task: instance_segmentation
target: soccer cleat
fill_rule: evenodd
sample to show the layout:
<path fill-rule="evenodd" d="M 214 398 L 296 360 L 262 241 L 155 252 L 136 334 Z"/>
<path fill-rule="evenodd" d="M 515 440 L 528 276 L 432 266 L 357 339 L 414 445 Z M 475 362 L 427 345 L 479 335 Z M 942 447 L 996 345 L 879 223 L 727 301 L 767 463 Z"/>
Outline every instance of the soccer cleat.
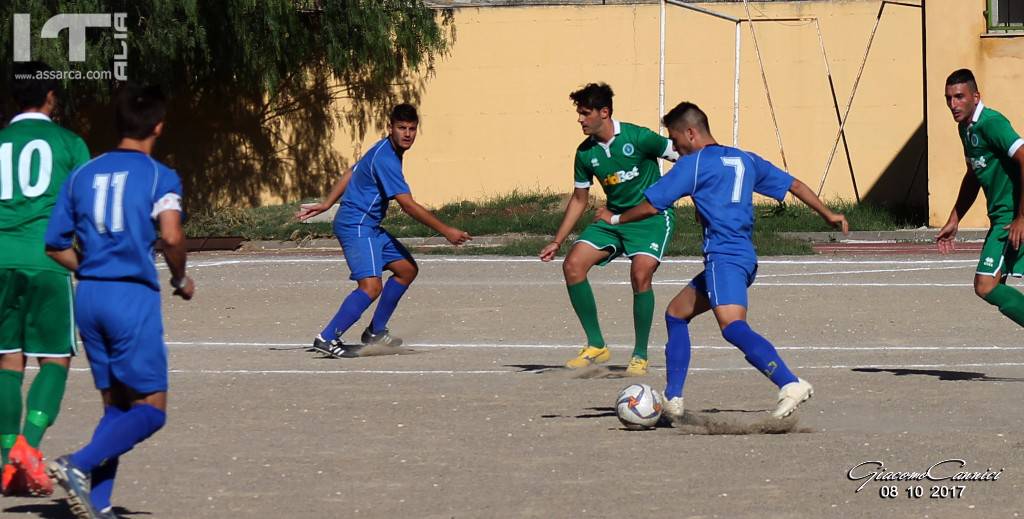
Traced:
<path fill-rule="evenodd" d="M 398 347 L 403 344 L 403 340 L 400 338 L 392 336 L 387 328 L 376 334 L 372 332 L 371 327 L 367 327 L 361 335 L 361 342 L 365 345 L 374 345 L 378 344 L 391 347 Z"/>
<path fill-rule="evenodd" d="M 358 357 L 358 347 L 346 345 L 338 338 L 328 341 L 318 335 L 313 341 L 312 348 L 316 351 L 333 358 L 349 358 Z"/>
<path fill-rule="evenodd" d="M 4 496 L 24 496 L 28 495 L 25 486 L 25 478 L 23 473 L 17 470 L 17 468 L 10 464 L 3 465 L 1 485 L 2 483 L 2 492 Z"/>
<path fill-rule="evenodd" d="M 101 514 L 92 505 L 90 497 L 91 482 L 90 477 L 74 466 L 68 456 L 61 456 L 48 464 L 46 469 L 51 478 L 63 488 L 68 493 L 68 503 L 74 516 L 79 519 L 94 519 Z"/>
<path fill-rule="evenodd" d="M 604 363 L 610 360 L 610 352 L 607 347 L 586 346 L 582 348 L 576 357 L 566 362 L 566 367 L 573 369 L 578 369 L 590 366 L 596 364 Z"/>
<path fill-rule="evenodd" d="M 663 405 L 663 415 L 672 420 L 678 420 L 682 418 L 684 414 L 684 398 L 680 396 L 669 399 L 665 398 Z"/>
<path fill-rule="evenodd" d="M 41 452 L 30 445 L 23 435 L 19 435 L 9 454 L 10 463 L 24 475 L 25 490 L 29 495 L 39 497 L 48 496 L 53 493 L 53 485 L 45 470 Z"/>
<path fill-rule="evenodd" d="M 625 371 L 626 376 L 643 376 L 647 374 L 649 361 L 646 359 L 642 359 L 638 357 L 632 357 Z"/>
<path fill-rule="evenodd" d="M 112 506 L 103 509 L 96 514 L 95 519 L 117 519 L 122 516 L 120 516 L 114 511 Z"/>
<path fill-rule="evenodd" d="M 786 417 L 793 413 L 799 405 L 813 396 L 813 388 L 809 383 L 799 378 L 797 382 L 792 382 L 785 385 L 779 391 L 777 407 L 771 414 L 775 418 L 781 419 Z"/>

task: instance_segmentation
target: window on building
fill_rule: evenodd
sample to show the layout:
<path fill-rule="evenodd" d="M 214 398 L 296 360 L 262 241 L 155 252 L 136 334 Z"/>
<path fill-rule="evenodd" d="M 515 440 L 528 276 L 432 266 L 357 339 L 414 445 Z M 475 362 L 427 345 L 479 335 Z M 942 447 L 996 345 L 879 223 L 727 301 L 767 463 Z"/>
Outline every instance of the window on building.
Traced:
<path fill-rule="evenodd" d="M 990 32 L 1024 31 L 1024 0 L 988 0 L 988 27 Z"/>

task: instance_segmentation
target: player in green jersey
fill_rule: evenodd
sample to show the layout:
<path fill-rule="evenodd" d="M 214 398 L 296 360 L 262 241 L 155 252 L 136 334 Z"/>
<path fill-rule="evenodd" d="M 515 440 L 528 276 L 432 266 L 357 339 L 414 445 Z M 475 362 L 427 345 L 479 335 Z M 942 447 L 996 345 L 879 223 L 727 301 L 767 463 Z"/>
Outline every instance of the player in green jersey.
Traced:
<path fill-rule="evenodd" d="M 0 445 L 4 464 L 1 483 L 5 495 L 50 495 L 53 487 L 45 472 L 38 448 L 45 431 L 56 420 L 65 387 L 70 359 L 76 348 L 72 311 L 72 287 L 68 271 L 45 255 L 44 236 L 51 212 L 62 184 L 73 169 L 89 160 L 88 148 L 80 137 L 54 123 L 50 118 L 56 108 L 59 83 L 53 79 L 36 79 L 52 69 L 38 62 L 16 64 L 11 92 L 20 112 L 0 134 Z M 41 366 L 24 401 L 25 414 L 24 427 L 20 424 L 23 407 L 21 386 L 27 357 L 35 357 Z"/>
<path fill-rule="evenodd" d="M 1024 276 L 1024 253 L 1020 250 L 1024 241 L 1024 193 L 1021 189 L 1024 170 L 1024 142 L 1002 114 L 984 105 L 973 74 L 969 69 L 959 69 L 947 78 L 945 89 L 946 101 L 958 126 L 967 164 L 967 170 L 961 183 L 956 202 L 947 222 L 937 234 L 938 249 L 943 253 L 954 251 L 954 241 L 960 220 L 973 204 L 980 188 L 985 192 L 990 226 L 976 271 L 974 286 L 976 294 L 1019 325 L 1024 326 L 1024 294 L 1005 284 L 1008 275 L 1019 277 Z"/>
<path fill-rule="evenodd" d="M 644 201 L 643 191 L 661 178 L 657 158 L 674 160 L 678 157 L 669 140 L 646 128 L 612 119 L 612 90 L 608 85 L 591 83 L 571 94 L 582 130 L 587 137 L 577 148 L 575 156 L 575 184 L 562 221 L 553 240 L 539 252 L 541 261 L 551 261 L 587 207 L 592 182 L 600 183 L 606 195 L 608 209 L 618 214 Z M 647 374 L 647 347 L 655 304 L 651 283 L 673 230 L 675 212 L 670 208 L 657 216 L 633 223 L 612 226 L 604 222 L 592 223 L 580 235 L 562 264 L 570 300 L 587 336 L 587 345 L 565 366 L 575 369 L 609 361 L 610 356 L 600 328 L 595 299 L 587 278 L 588 271 L 595 265 L 604 265 L 624 253 L 630 259 L 635 339 L 634 351 L 626 371 L 627 375 L 637 376 Z"/>

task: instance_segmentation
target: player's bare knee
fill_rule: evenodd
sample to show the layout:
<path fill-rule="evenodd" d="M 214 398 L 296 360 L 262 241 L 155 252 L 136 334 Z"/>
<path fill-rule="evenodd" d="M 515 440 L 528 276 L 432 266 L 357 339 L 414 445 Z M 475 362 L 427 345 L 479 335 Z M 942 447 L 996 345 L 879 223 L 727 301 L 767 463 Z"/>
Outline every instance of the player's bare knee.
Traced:
<path fill-rule="evenodd" d="M 974 289 L 977 296 L 982 299 L 986 298 L 991 291 L 995 288 L 998 283 L 998 277 L 977 276 L 974 281 Z"/>
<path fill-rule="evenodd" d="M 358 288 L 364 292 L 372 300 L 376 300 L 379 296 L 382 290 L 382 283 L 380 278 L 366 278 L 358 281 Z"/>
<path fill-rule="evenodd" d="M 631 282 L 634 293 L 641 293 L 649 291 L 651 289 L 653 277 L 651 273 L 631 273 Z"/>
<path fill-rule="evenodd" d="M 589 269 L 585 262 L 579 260 L 571 256 L 568 256 L 563 263 L 563 272 L 567 283 L 572 284 L 581 282 L 585 279 Z"/>

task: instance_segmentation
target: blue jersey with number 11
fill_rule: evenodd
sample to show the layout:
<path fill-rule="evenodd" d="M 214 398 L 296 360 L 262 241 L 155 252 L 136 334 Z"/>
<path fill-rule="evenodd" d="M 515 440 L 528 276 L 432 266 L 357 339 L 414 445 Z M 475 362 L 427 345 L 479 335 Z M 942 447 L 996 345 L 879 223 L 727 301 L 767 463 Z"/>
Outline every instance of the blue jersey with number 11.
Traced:
<path fill-rule="evenodd" d="M 703 249 L 705 256 L 713 255 L 746 263 L 757 261 L 753 245 L 753 192 L 781 201 L 792 185 L 794 178 L 758 155 L 735 148 L 718 145 L 712 145 L 680 158 L 667 174 L 645 191 L 645 197 L 657 210 L 664 210 L 684 195 L 692 197 L 703 224 L 704 244 Z"/>
<path fill-rule="evenodd" d="M 76 276 L 80 279 L 128 281 L 144 284 L 159 291 L 159 283 L 154 261 L 154 246 L 157 236 L 155 224 L 159 214 L 166 210 L 181 210 L 182 185 L 178 175 L 172 170 L 144 153 L 126 150 L 116 150 L 99 156 L 74 171 L 62 187 L 46 233 L 46 246 L 60 250 L 70 248 L 76 235 L 83 255 Z"/>

